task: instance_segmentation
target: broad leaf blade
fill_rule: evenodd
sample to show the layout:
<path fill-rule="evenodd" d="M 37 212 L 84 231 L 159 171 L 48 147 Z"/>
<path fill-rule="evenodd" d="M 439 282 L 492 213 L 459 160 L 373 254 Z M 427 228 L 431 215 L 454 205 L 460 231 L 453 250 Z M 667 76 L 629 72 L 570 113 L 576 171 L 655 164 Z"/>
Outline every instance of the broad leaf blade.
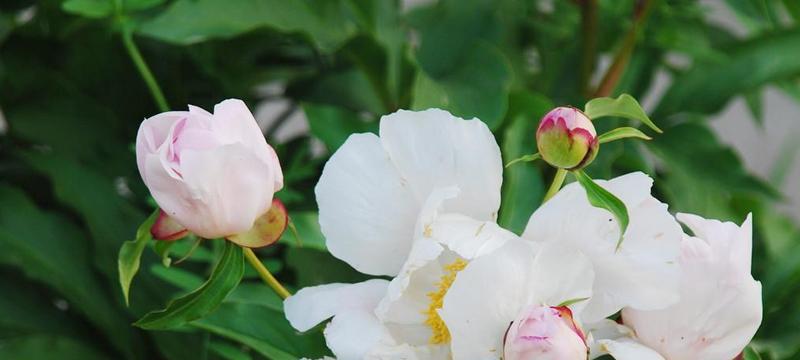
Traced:
<path fill-rule="evenodd" d="M 629 221 L 628 212 L 624 203 L 614 195 L 597 184 L 587 175 L 579 170 L 573 173 L 577 180 L 586 192 L 590 205 L 607 210 L 615 217 L 620 228 L 620 237 L 617 244 L 617 249 L 621 246 L 624 234 L 627 228 Z"/>
<path fill-rule="evenodd" d="M 191 293 L 171 301 L 166 309 L 149 313 L 134 324 L 139 327 L 150 330 L 159 329 L 171 329 L 200 318 L 214 311 L 230 292 L 234 290 L 243 276 L 244 270 L 244 259 L 242 249 L 233 243 L 226 241 L 221 257 L 210 277 L 200 288 Z"/>
<path fill-rule="evenodd" d="M 616 99 L 608 97 L 598 98 L 593 99 L 586 103 L 584 112 L 590 119 L 594 119 L 607 116 L 617 116 L 640 121 L 658 133 L 662 133 L 661 129 L 655 125 L 642 108 L 640 104 L 631 96 L 627 94 L 622 94 Z"/>
<path fill-rule="evenodd" d="M 150 230 L 159 214 L 159 209 L 156 209 L 139 227 L 136 232 L 136 236 L 134 240 L 124 242 L 119 252 L 118 259 L 119 282 L 121 287 L 126 305 L 129 305 L 129 292 L 130 286 L 134 277 L 138 271 L 140 266 L 140 258 L 149 241 L 153 239 Z"/>
<path fill-rule="evenodd" d="M 609 131 L 599 136 L 598 140 L 600 144 L 606 143 L 625 138 L 637 138 L 645 140 L 651 140 L 652 138 L 643 133 L 639 130 L 635 128 L 629 127 L 621 127 Z"/>

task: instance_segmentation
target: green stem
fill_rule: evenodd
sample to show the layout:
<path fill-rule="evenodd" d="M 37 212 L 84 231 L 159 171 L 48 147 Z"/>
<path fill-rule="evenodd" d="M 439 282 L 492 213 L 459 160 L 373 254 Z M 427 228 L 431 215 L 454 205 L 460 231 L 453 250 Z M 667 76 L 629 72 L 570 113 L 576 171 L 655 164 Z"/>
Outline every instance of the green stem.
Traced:
<path fill-rule="evenodd" d="M 280 283 L 269 271 L 258 258 L 251 248 L 242 247 L 246 258 L 251 265 L 257 272 L 264 282 L 271 287 L 273 291 L 283 299 L 287 299 L 292 294 L 283 287 Z"/>
<path fill-rule="evenodd" d="M 594 70 L 597 54 L 596 48 L 597 40 L 597 0 L 584 0 L 580 3 L 581 11 L 582 47 L 580 82 L 580 91 L 588 96 L 591 92 L 589 83 Z"/>
<path fill-rule="evenodd" d="M 556 173 L 552 183 L 550 187 L 544 197 L 542 203 L 546 202 L 556 194 L 560 189 L 565 179 L 567 174 L 567 170 L 559 168 Z"/>
<path fill-rule="evenodd" d="M 624 71 L 634 50 L 638 34 L 647 19 L 654 4 L 657 0 L 643 0 L 641 7 L 635 10 L 633 25 L 626 35 L 622 43 L 611 64 L 604 75 L 593 96 L 594 97 L 601 97 L 610 96 L 614 90 Z"/>
<path fill-rule="evenodd" d="M 124 45 L 130 57 L 146 84 L 150 92 L 160 111 L 165 112 L 169 110 L 169 107 L 161 90 L 157 82 L 150 69 L 143 58 L 137 46 L 134 41 L 132 31 L 129 26 L 124 26 L 122 32 L 122 37 Z"/>

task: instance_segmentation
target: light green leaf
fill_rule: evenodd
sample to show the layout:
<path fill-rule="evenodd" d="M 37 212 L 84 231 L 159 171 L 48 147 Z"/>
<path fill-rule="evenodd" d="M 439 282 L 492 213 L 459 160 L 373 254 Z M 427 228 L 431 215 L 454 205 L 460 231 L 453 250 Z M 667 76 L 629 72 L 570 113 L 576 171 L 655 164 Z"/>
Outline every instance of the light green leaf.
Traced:
<path fill-rule="evenodd" d="M 149 241 L 153 240 L 150 229 L 157 218 L 159 213 L 157 208 L 139 227 L 136 232 L 136 236 L 134 240 L 124 242 L 119 252 L 118 261 L 119 282 L 121 287 L 126 305 L 129 305 L 129 291 L 132 280 L 138 271 L 140 266 L 140 258 Z"/>
<path fill-rule="evenodd" d="M 585 301 L 589 299 L 589 297 L 583 297 L 585 298 L 580 298 L 570 299 L 563 302 L 556 306 L 561 307 L 567 306 L 565 307 L 567 307 L 577 303 Z"/>
<path fill-rule="evenodd" d="M 173 260 L 169 257 L 170 251 L 173 245 L 175 245 L 177 241 L 156 241 L 154 244 L 154 250 L 161 259 L 161 261 L 164 267 L 169 267 Z"/>
<path fill-rule="evenodd" d="M 593 99 L 586 103 L 584 112 L 592 120 L 602 117 L 611 116 L 617 116 L 640 121 L 658 133 L 662 133 L 662 130 L 655 125 L 645 112 L 637 101 L 631 96 L 627 94 L 621 94 L 617 99 L 606 97 Z"/>
<path fill-rule="evenodd" d="M 594 182 L 590 177 L 581 171 L 574 171 L 576 179 L 586 192 L 588 200 L 592 206 L 603 209 L 608 210 L 616 219 L 620 229 L 620 236 L 617 245 L 617 250 L 621 246 L 629 221 L 628 212 L 624 203 L 614 195 Z"/>
<path fill-rule="evenodd" d="M 505 165 L 505 169 L 516 163 L 521 162 L 529 162 L 537 160 L 541 158 L 540 154 L 538 152 L 533 154 L 524 155 L 515 159 L 511 161 Z"/>
<path fill-rule="evenodd" d="M 652 138 L 643 133 L 639 130 L 635 128 L 629 127 L 621 127 L 609 131 L 599 136 L 598 140 L 600 144 L 606 143 L 625 138 L 637 138 L 645 140 L 651 140 Z"/>
<path fill-rule="evenodd" d="M 242 278 L 244 271 L 244 259 L 242 249 L 233 243 L 226 241 L 221 257 L 208 280 L 198 289 L 191 293 L 171 301 L 164 310 L 150 312 L 134 324 L 141 328 L 150 330 L 175 328 L 185 324 L 190 321 L 198 319 L 214 311 L 230 292 L 234 290 Z"/>

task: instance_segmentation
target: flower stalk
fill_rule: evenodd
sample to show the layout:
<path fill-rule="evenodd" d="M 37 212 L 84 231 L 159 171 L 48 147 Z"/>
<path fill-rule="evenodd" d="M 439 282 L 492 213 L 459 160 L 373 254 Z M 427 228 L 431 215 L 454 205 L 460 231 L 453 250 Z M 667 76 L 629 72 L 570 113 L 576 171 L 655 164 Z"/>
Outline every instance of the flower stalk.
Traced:
<path fill-rule="evenodd" d="M 147 86 L 156 104 L 161 112 L 169 111 L 169 107 L 163 94 L 149 67 L 142 56 L 136 44 L 133 39 L 133 33 L 130 26 L 123 26 L 122 33 L 122 38 L 124 46 L 135 66 L 139 72 Z"/>
<path fill-rule="evenodd" d="M 552 183 L 545 195 L 543 199 L 543 203 L 547 201 L 551 198 L 559 191 L 563 184 L 566 177 L 568 171 L 566 169 L 558 168 Z"/>
<path fill-rule="evenodd" d="M 261 262 L 251 248 L 243 247 L 244 253 L 247 260 L 250 264 L 257 272 L 263 281 L 278 295 L 283 299 L 288 298 L 292 294 L 287 290 L 281 284 Z"/>

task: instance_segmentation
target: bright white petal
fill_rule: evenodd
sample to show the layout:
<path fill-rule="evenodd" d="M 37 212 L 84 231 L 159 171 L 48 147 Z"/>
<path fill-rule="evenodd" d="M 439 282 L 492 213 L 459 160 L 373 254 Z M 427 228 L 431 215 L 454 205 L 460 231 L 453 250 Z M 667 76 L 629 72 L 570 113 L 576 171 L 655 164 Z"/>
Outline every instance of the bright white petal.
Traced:
<path fill-rule="evenodd" d="M 294 328 L 300 331 L 306 331 L 329 318 L 341 313 L 349 311 L 358 311 L 371 314 L 385 293 L 389 281 L 376 279 L 363 282 L 354 284 L 335 283 L 304 288 L 284 301 L 284 311 L 287 319 Z"/>
<path fill-rule="evenodd" d="M 605 351 L 617 360 L 666 360 L 662 356 L 655 351 L 641 344 L 629 339 L 623 339 L 619 340 L 601 340 L 600 345 Z"/>
<path fill-rule="evenodd" d="M 576 183 L 568 185 L 533 214 L 522 237 L 541 243 L 553 242 L 577 248 L 591 259 L 595 273 L 593 297 L 582 314 L 582 319 L 589 322 L 597 321 L 615 313 L 625 306 L 647 309 L 663 308 L 677 301 L 679 270 L 677 263 L 682 232 L 680 227 L 667 210 L 667 206 L 650 196 L 651 178 L 641 173 L 633 173 L 607 181 L 598 180 L 597 183 L 617 196 L 627 205 L 630 222 L 620 249 L 615 248 L 620 235 L 616 221 L 608 211 L 591 206 L 586 198 L 585 191 Z"/>
<path fill-rule="evenodd" d="M 365 358 L 368 352 L 380 346 L 381 342 L 390 337 L 386 329 L 376 317 L 372 313 L 358 310 L 346 310 L 337 314 L 327 326 L 324 331 L 327 346 L 339 360 L 360 360 Z"/>
<path fill-rule="evenodd" d="M 509 325 L 524 307 L 530 305 L 558 305 L 565 301 L 590 296 L 592 273 L 589 261 L 578 252 L 563 251 L 555 248 L 539 251 L 536 244 L 521 240 L 510 240 L 497 250 L 472 261 L 459 274 L 445 297 L 444 305 L 440 312 L 451 334 L 453 357 L 461 359 L 478 359 L 497 358 L 502 355 L 504 334 Z M 545 279 L 548 274 L 554 279 Z M 558 285 L 562 281 L 564 286 Z"/>
<path fill-rule="evenodd" d="M 396 275 L 411 248 L 415 225 L 420 208 L 407 183 L 400 175 L 383 149 L 377 136 L 370 134 L 351 135 L 328 162 L 315 189 L 319 210 L 319 221 L 328 248 L 333 255 L 345 261 L 360 272 L 375 275 Z"/>
<path fill-rule="evenodd" d="M 499 148 L 492 134 L 483 122 L 477 119 L 465 120 L 455 117 L 444 110 L 431 109 L 417 112 L 401 110 L 383 117 L 380 124 L 380 134 L 383 145 L 397 168 L 413 191 L 418 202 L 423 202 L 434 188 L 457 185 L 463 194 L 453 201 L 446 204 L 445 211 L 464 214 L 479 220 L 494 220 L 500 204 L 500 189 L 502 181 L 502 162 Z"/>
<path fill-rule="evenodd" d="M 442 189 L 458 189 L 460 195 L 444 202 L 443 211 L 465 214 L 479 220 L 494 220 L 499 205 L 502 167 L 499 149 L 490 131 L 478 120 L 463 121 L 439 109 L 419 112 L 401 111 L 381 118 L 380 139 L 371 134 L 352 135 L 334 154 L 326 165 L 316 189 L 322 231 L 332 254 L 364 273 L 375 275 L 397 275 L 406 259 L 415 238 L 414 231 L 426 202 L 434 194 Z"/>

